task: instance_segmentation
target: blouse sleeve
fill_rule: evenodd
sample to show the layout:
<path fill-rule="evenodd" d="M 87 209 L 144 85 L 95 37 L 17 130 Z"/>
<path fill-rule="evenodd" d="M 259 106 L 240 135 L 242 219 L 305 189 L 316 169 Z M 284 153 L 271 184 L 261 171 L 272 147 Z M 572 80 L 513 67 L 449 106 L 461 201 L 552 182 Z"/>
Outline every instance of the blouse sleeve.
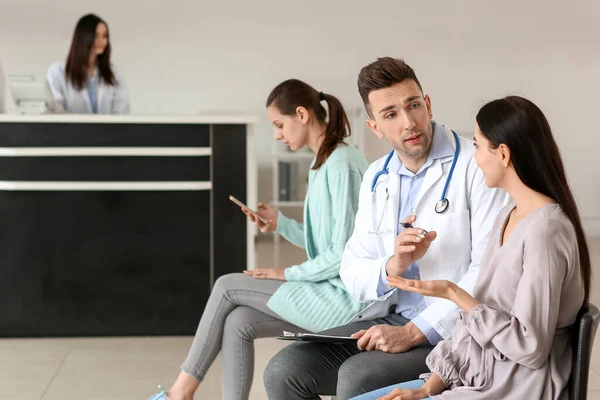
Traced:
<path fill-rule="evenodd" d="M 535 234 L 526 238 L 523 259 L 523 274 L 518 284 L 513 308 L 510 313 L 494 309 L 482 303 L 474 308 L 466 321 L 466 326 L 472 336 L 482 348 L 494 347 L 503 355 L 514 362 L 533 369 L 540 368 L 548 359 L 555 333 L 561 301 L 561 292 L 574 253 L 578 249 L 571 236 L 573 232 L 561 221 L 554 219 L 546 219 L 535 225 Z"/>

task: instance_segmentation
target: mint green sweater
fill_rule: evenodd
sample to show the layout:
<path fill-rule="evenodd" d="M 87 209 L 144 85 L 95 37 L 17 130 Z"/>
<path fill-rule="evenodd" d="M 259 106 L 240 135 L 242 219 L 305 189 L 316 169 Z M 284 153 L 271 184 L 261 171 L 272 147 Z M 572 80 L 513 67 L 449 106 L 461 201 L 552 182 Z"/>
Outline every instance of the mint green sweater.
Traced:
<path fill-rule="evenodd" d="M 306 250 L 308 260 L 285 270 L 286 282 L 273 295 L 266 306 L 288 321 L 310 331 L 317 332 L 344 324 L 367 305 L 354 300 L 339 277 L 339 272 L 343 250 L 353 231 L 355 217 L 358 207 L 359 191 L 363 175 L 369 165 L 364 156 L 353 146 L 340 145 L 317 171 L 310 169 L 308 180 L 308 190 L 304 206 L 304 225 L 287 217 L 280 212 L 278 218 L 276 231 L 292 243 Z"/>

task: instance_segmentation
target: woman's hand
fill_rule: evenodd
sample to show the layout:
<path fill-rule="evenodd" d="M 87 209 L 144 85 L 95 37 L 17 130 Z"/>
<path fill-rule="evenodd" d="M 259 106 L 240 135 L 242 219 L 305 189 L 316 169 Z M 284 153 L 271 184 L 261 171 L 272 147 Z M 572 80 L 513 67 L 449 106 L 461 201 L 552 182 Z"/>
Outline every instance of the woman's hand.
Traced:
<path fill-rule="evenodd" d="M 422 388 L 416 389 L 403 389 L 395 388 L 388 394 L 378 399 L 379 400 L 419 400 L 428 398 L 430 396 Z"/>
<path fill-rule="evenodd" d="M 420 389 L 401 389 L 397 388 L 395 389 L 387 395 L 380 398 L 377 400 L 419 400 L 428 398 L 431 395 L 436 395 L 442 393 L 445 389 L 445 384 L 437 374 L 433 373 Z"/>
<path fill-rule="evenodd" d="M 406 279 L 401 277 L 389 276 L 387 278 L 389 285 L 403 290 L 420 294 L 424 296 L 436 297 L 448 299 L 456 304 L 469 315 L 473 308 L 480 304 L 477 300 L 466 291 L 453 282 L 445 280 L 435 280 L 425 281 Z"/>
<path fill-rule="evenodd" d="M 251 276 L 257 279 L 268 279 L 286 281 L 285 272 L 284 274 L 284 269 L 278 268 L 258 268 L 260 269 L 248 270 L 243 271 L 245 275 Z"/>
<path fill-rule="evenodd" d="M 426 296 L 450 299 L 457 286 L 455 283 L 447 280 L 437 280 L 425 281 L 409 279 L 395 276 L 388 276 L 387 278 L 389 286 L 395 287 L 405 291 L 417 293 Z"/>
<path fill-rule="evenodd" d="M 256 214 L 244 207 L 242 208 L 242 212 L 247 215 L 251 222 L 255 223 L 260 231 L 264 233 L 276 231 L 278 215 L 279 211 L 268 204 L 260 202 L 258 205 L 258 210 Z M 256 215 L 260 216 L 262 218 L 257 218 Z"/>

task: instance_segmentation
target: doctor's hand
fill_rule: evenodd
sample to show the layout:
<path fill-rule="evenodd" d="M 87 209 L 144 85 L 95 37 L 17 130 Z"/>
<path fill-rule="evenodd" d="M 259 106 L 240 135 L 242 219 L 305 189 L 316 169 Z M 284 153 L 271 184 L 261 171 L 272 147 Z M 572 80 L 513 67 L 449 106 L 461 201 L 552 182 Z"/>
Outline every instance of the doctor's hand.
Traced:
<path fill-rule="evenodd" d="M 244 274 L 253 277 L 257 279 L 268 279 L 286 281 L 285 272 L 284 274 L 284 269 L 280 268 L 260 268 L 252 270 L 247 270 L 243 271 Z"/>
<path fill-rule="evenodd" d="M 255 217 L 257 216 L 245 207 L 242 208 L 242 212 L 247 215 L 251 222 L 255 223 L 260 231 L 264 233 L 270 232 L 274 232 L 276 230 L 279 211 L 268 204 L 260 202 L 258 205 L 257 213 L 266 223 Z"/>
<path fill-rule="evenodd" d="M 352 335 L 353 338 L 359 338 L 357 346 L 360 350 L 367 351 L 377 350 L 388 353 L 402 353 L 407 351 L 420 344 L 427 342 L 427 338 L 422 332 L 414 323 L 411 322 L 404 326 L 379 325 L 375 325 L 366 330 L 362 330 Z"/>
<path fill-rule="evenodd" d="M 394 255 L 386 262 L 386 271 L 388 276 L 400 276 L 415 262 L 423 257 L 426 253 L 430 246 L 432 241 L 437 237 L 436 231 L 429 231 L 425 237 L 420 236 L 424 230 L 420 228 L 405 228 L 397 235 L 394 250 Z M 402 222 L 406 223 L 413 224 L 417 216 L 411 215 Z"/>

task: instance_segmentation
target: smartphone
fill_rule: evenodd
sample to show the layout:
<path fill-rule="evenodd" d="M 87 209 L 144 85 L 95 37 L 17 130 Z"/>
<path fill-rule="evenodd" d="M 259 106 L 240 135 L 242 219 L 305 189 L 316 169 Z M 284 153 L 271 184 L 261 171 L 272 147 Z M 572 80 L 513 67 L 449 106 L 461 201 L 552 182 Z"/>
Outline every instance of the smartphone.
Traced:
<path fill-rule="evenodd" d="M 251 209 L 232 195 L 231 196 L 230 194 L 229 199 L 236 204 L 241 208 L 245 208 L 257 218 L 262 222 L 266 224 L 269 222 L 262 217 L 255 211 Z"/>

